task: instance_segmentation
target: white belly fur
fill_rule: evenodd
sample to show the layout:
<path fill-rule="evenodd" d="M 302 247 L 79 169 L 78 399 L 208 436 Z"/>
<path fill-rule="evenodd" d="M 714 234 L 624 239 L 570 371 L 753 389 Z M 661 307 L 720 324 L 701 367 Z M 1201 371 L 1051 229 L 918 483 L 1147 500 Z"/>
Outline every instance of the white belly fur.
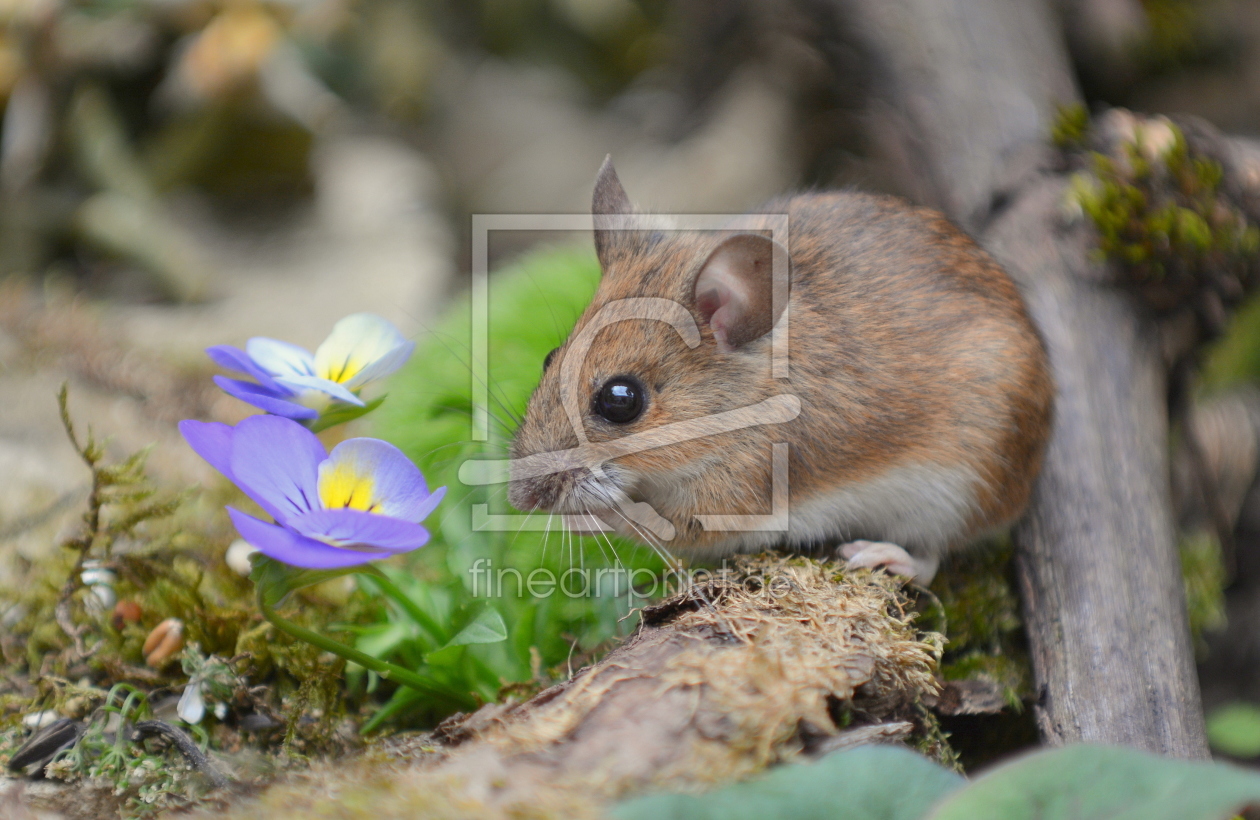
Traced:
<path fill-rule="evenodd" d="M 804 499 L 794 499 L 789 505 L 789 532 L 760 532 L 732 533 L 714 552 L 743 552 L 786 542 L 791 546 L 800 546 L 834 540 L 843 542 L 859 538 L 887 541 L 904 546 L 925 555 L 938 556 L 963 539 L 976 505 L 975 489 L 979 481 L 975 471 L 967 467 L 946 467 L 930 464 L 916 464 L 893 468 L 875 479 Z"/>
<path fill-rule="evenodd" d="M 893 468 L 875 479 L 791 504 L 789 538 L 793 543 L 801 544 L 829 539 L 869 538 L 886 541 L 938 555 L 963 537 L 976 506 L 975 488 L 979 482 L 975 471 L 968 467 L 915 464 Z"/>

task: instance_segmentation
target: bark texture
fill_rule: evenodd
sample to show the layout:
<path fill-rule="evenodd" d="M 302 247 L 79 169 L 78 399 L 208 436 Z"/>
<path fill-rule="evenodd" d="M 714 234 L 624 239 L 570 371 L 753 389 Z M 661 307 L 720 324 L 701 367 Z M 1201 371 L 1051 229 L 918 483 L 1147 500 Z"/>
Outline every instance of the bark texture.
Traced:
<path fill-rule="evenodd" d="M 1087 741 L 1121 744 L 1182 757 L 1208 756 L 1170 504 L 1165 372 L 1157 333 L 1129 296 L 1105 282 L 1092 281 L 1081 237 L 1054 235 L 1064 184 L 1051 176 L 1025 191 L 985 234 L 986 244 L 1021 279 L 1032 313 L 1047 343 L 1058 388 L 1053 437 L 1031 507 L 1015 534 L 1026 625 L 1038 687 L 1037 717 L 1045 740 L 1052 743 Z"/>

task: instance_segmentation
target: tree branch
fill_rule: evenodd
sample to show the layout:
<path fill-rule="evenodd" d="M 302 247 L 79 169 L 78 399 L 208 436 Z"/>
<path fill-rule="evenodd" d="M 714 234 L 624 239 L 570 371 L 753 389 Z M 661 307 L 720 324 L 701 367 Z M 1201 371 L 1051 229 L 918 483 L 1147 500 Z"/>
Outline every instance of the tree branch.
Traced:
<path fill-rule="evenodd" d="M 925 180 L 919 194 L 976 234 L 1021 285 L 1049 352 L 1058 390 L 1052 441 L 1030 511 L 1015 531 L 1018 564 L 1039 698 L 1036 710 L 1043 736 L 1050 742 L 1090 741 L 1123 744 L 1184 757 L 1206 757 L 1207 751 L 1169 505 L 1165 371 L 1156 330 L 1134 298 L 1117 288 L 1109 271 L 1087 257 L 1088 230 L 1065 230 L 1061 210 L 1065 179 L 1045 145 L 1058 107 L 1078 100 L 1059 31 L 1045 2 L 988 0 L 833 0 L 834 9 L 849 16 L 876 69 L 876 109 L 883 133 L 894 134 L 892 156 L 901 158 L 905 178 Z"/>

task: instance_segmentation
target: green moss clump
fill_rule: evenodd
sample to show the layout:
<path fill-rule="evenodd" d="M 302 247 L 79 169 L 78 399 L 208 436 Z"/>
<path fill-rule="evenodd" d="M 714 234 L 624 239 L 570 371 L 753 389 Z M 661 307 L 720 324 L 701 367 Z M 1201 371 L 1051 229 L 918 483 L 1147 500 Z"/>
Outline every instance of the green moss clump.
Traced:
<path fill-rule="evenodd" d="M 1204 11 L 1206 4 L 1201 0 L 1141 0 L 1149 27 L 1147 35 L 1137 46 L 1138 55 L 1150 70 L 1156 72 L 1176 69 L 1206 57 L 1218 43 L 1219 38 L 1211 36 Z"/>
<path fill-rule="evenodd" d="M 1065 150 L 1082 147 L 1089 128 L 1089 113 L 1087 107 L 1081 103 L 1072 103 L 1065 105 L 1060 105 L 1051 131 L 1051 140 L 1054 145 Z"/>
<path fill-rule="evenodd" d="M 342 686 L 344 663 L 263 624 L 253 601 L 252 585 L 225 565 L 223 553 L 233 538 L 221 503 L 238 500 L 224 484 L 195 495 L 168 491 L 148 479 L 143 451 L 116 462 L 107 459 L 104 445 L 91 434 L 78 437 L 61 393 L 63 418 L 71 443 L 91 473 L 92 488 L 79 530 L 35 563 L 21 568 L 12 585 L 0 589 L 0 610 L 6 622 L 0 638 L 0 759 L 3 764 L 30 736 L 21 719 L 36 712 L 49 712 L 81 723 L 82 736 L 46 769 L 47 776 L 84 784 L 123 817 L 143 817 L 197 800 L 205 790 L 205 778 L 192 772 L 181 753 L 161 739 L 135 739 L 114 729 L 117 720 L 175 719 L 158 705 L 196 685 L 205 711 L 201 720 L 186 729 L 202 747 L 221 752 L 252 746 L 264 767 L 283 766 L 302 755 L 345 752 L 362 744 L 346 720 L 360 718 L 379 694 Z M 297 591 L 294 620 L 309 628 L 344 631 L 379 615 L 380 603 L 342 587 L 312 587 Z M 149 665 L 141 648 L 150 632 L 167 618 L 181 621 L 183 647 L 162 664 Z M 255 729 L 240 728 L 251 717 Z"/>
<path fill-rule="evenodd" d="M 931 590 L 940 601 L 945 621 L 943 630 L 953 647 L 997 647 L 1008 635 L 1021 629 L 1018 600 L 1010 577 L 1013 548 L 1008 539 L 982 544 L 969 551 L 953 557 L 932 582 Z"/>
<path fill-rule="evenodd" d="M 949 742 L 949 733 L 944 730 L 938 717 L 926 708 L 918 707 L 917 714 L 921 729 L 914 737 L 913 746 L 917 751 L 941 765 L 959 773 L 964 773 L 964 766 L 959 754 Z"/>
<path fill-rule="evenodd" d="M 1220 544 L 1215 535 L 1205 530 L 1184 535 L 1180 540 L 1179 549 L 1189 626 L 1197 648 L 1201 653 L 1207 651 L 1202 637 L 1205 632 L 1218 630 L 1226 626 L 1226 615 L 1224 589 L 1226 577 Z"/>
<path fill-rule="evenodd" d="M 1211 158 L 1193 155 L 1181 130 L 1166 120 L 1156 119 L 1134 123 L 1131 140 L 1121 142 L 1112 155 L 1091 151 L 1078 158 L 1086 167 L 1074 174 L 1067 193 L 1068 203 L 1091 221 L 1098 232 L 1095 254 L 1100 261 L 1115 262 L 1123 282 L 1137 289 L 1156 311 L 1172 311 L 1191 303 L 1203 307 L 1209 299 L 1221 304 L 1237 303 L 1251 281 L 1260 258 L 1260 232 L 1222 191 L 1223 169 Z M 1200 310 L 1211 326 L 1217 322 L 1220 310 Z"/>
<path fill-rule="evenodd" d="M 1004 701 L 1009 708 L 1017 713 L 1023 711 L 1024 701 L 1032 691 L 1032 676 L 1027 655 L 1023 651 L 1013 652 L 1008 649 L 992 653 L 980 650 L 956 654 L 950 662 L 942 667 L 942 676 L 947 680 L 973 680 L 980 679 L 992 681 L 1000 687 Z"/>
<path fill-rule="evenodd" d="M 1260 380 L 1260 294 L 1255 294 L 1246 301 L 1235 314 L 1224 335 L 1205 351 L 1197 385 L 1202 394 L 1211 394 L 1232 386 Z"/>
<path fill-rule="evenodd" d="M 1013 549 L 1008 538 L 982 545 L 950 558 L 933 581 L 930 590 L 940 605 L 925 612 L 925 626 L 943 632 L 948 640 L 941 666 L 942 677 L 947 680 L 989 679 L 1001 686 L 1007 703 L 1018 710 L 1032 691 L 1030 671 L 1012 568 Z"/>

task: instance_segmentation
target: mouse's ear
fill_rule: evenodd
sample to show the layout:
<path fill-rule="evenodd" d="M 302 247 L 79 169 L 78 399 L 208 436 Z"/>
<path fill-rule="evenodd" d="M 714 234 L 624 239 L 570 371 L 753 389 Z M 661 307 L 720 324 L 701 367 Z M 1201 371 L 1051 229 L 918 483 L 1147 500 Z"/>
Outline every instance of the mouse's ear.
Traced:
<path fill-rule="evenodd" d="M 629 222 L 624 218 L 636 212 L 617 176 L 610 154 L 605 159 L 597 176 L 592 199 L 592 213 L 594 217 L 594 238 L 597 255 L 602 266 L 606 269 L 610 254 L 610 250 L 625 234 Z"/>
<path fill-rule="evenodd" d="M 780 244 L 767 237 L 754 234 L 739 234 L 725 240 L 711 253 L 698 274 L 694 290 L 695 306 L 702 320 L 712 328 L 720 350 L 727 352 L 763 336 L 773 328 L 786 306 L 787 298 L 786 278 L 788 273 L 789 257 L 787 250 Z M 779 297 L 775 298 L 774 274 L 776 266 L 783 277 Z"/>

